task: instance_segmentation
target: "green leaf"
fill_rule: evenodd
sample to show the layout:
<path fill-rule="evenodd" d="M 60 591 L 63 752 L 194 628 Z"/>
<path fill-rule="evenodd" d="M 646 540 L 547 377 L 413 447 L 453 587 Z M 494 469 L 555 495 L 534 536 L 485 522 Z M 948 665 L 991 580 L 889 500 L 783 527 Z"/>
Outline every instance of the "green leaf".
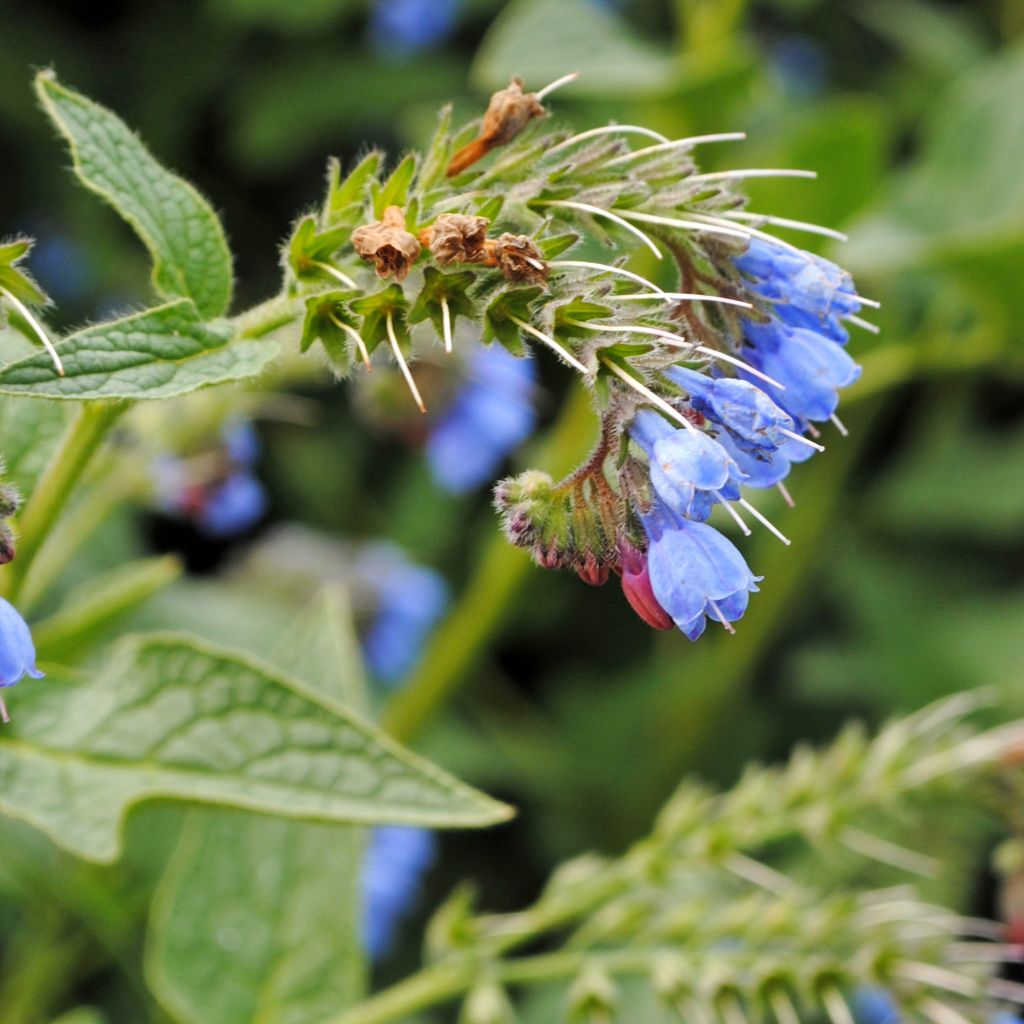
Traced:
<path fill-rule="evenodd" d="M 452 119 L 452 104 L 444 104 L 439 114 L 437 128 L 416 179 L 416 190 L 418 195 L 423 196 L 428 190 L 444 182 L 452 151 L 451 125 Z"/>
<path fill-rule="evenodd" d="M 483 341 L 488 342 L 497 340 L 514 354 L 521 355 L 526 351 L 521 338 L 521 329 L 514 320 L 520 320 L 529 323 L 531 318 L 531 305 L 542 293 L 543 289 L 534 286 L 525 288 L 511 289 L 500 292 L 487 307 L 484 318 Z"/>
<path fill-rule="evenodd" d="M 366 984 L 361 942 L 360 887 L 363 852 L 362 830 L 348 826 L 269 819 L 249 814 L 193 811 L 179 846 L 157 891 L 149 934 L 146 971 L 156 994 L 180 1020 L 193 1024 L 247 1024 L 257 1020 L 297 1024 L 319 1021 L 358 1000 Z M 328 587 L 294 623 L 274 660 L 323 695 L 357 708 L 364 705 L 362 668 L 345 593 Z"/>
<path fill-rule="evenodd" d="M 451 327 L 453 331 L 456 317 L 460 315 L 472 321 L 476 318 L 474 305 L 467 293 L 476 280 L 476 275 L 471 271 L 463 271 L 447 274 L 429 266 L 424 268 L 424 285 L 408 313 L 408 322 L 417 323 L 429 318 L 439 338 L 444 336 L 444 317 L 441 300 L 447 303 Z"/>
<path fill-rule="evenodd" d="M 350 240 L 351 228 L 343 224 L 317 232 L 317 218 L 311 214 L 300 219 L 295 229 L 287 250 L 289 266 L 298 280 L 319 280 L 337 283 L 338 278 L 322 265 L 331 266 L 330 261 L 334 253 Z"/>
<path fill-rule="evenodd" d="M 39 476 L 45 467 L 67 425 L 71 409 L 55 403 L 34 402 L 23 399 L 6 398 L 0 402 L 0 457 L 6 465 L 6 476 L 26 497 L 30 495 Z"/>
<path fill-rule="evenodd" d="M 404 749 L 338 703 L 273 668 L 240 654 L 179 636 L 151 635 L 125 640 L 107 666 L 84 684 L 62 684 L 53 676 L 20 687 L 14 723 L 0 736 L 0 808 L 46 832 L 54 841 L 88 860 L 111 861 L 119 855 L 123 820 L 131 807 L 147 799 L 166 798 L 239 807 L 267 814 L 336 823 L 396 822 L 435 827 L 479 827 L 507 819 L 511 810 L 468 787 Z"/>
<path fill-rule="evenodd" d="M 370 183 L 373 179 L 381 162 L 383 154 L 378 151 L 370 151 L 356 166 L 342 182 L 341 177 L 341 164 L 336 158 L 332 158 L 329 164 L 328 181 L 328 192 L 324 213 L 325 222 L 333 225 L 339 222 L 353 223 L 358 219 L 354 214 L 362 212 L 362 208 L 368 193 Z"/>
<path fill-rule="evenodd" d="M 400 285 L 394 284 L 374 294 L 366 296 L 350 303 L 351 310 L 364 318 L 360 332 L 370 354 L 382 343 L 388 343 L 387 323 L 390 316 L 396 339 L 403 350 L 408 350 L 411 344 L 406 315 L 408 305 Z"/>
<path fill-rule="evenodd" d="M 28 239 L 17 239 L 11 242 L 0 245 L 0 287 L 9 292 L 22 302 L 31 305 L 44 305 L 48 300 L 45 294 L 24 270 L 17 268 L 16 264 L 27 255 L 34 243 Z"/>
<path fill-rule="evenodd" d="M 553 330 L 561 337 L 593 337 L 595 333 L 579 326 L 571 321 L 589 322 L 593 320 L 605 320 L 613 316 L 613 311 L 610 307 L 587 300 L 577 296 L 569 302 L 556 307 L 553 314 Z"/>
<path fill-rule="evenodd" d="M 305 299 L 306 310 L 300 343 L 300 352 L 306 352 L 316 340 L 320 341 L 336 373 L 342 377 L 346 376 L 352 367 L 354 339 L 340 324 L 345 324 L 353 330 L 358 330 L 360 319 L 348 310 L 344 303 L 360 293 L 347 290 L 318 293 Z"/>
<path fill-rule="evenodd" d="M 93 101 L 58 83 L 52 72 L 45 71 L 36 76 L 36 90 L 44 108 L 70 145 L 75 171 L 85 185 L 108 201 L 135 230 L 153 257 L 153 283 L 160 296 L 191 298 L 205 317 L 222 316 L 230 303 L 233 281 L 232 259 L 220 222 L 210 205 L 190 184 L 163 168 L 119 118 Z"/>
<path fill-rule="evenodd" d="M 64 400 L 131 399 L 161 399 L 181 395 L 198 389 L 257 376 L 278 353 L 277 344 L 269 338 L 231 341 L 230 328 L 225 324 L 204 324 L 191 300 L 181 300 L 140 313 L 91 326 L 64 338 L 56 346 L 65 366 L 65 377 L 55 376 L 48 354 L 42 351 L 0 368 L 0 394 Z"/>
<path fill-rule="evenodd" d="M 371 184 L 374 215 L 379 219 L 382 215 L 385 208 L 392 205 L 404 207 L 407 199 L 409 187 L 414 176 L 417 164 L 417 156 L 413 153 L 409 153 L 398 165 L 383 185 L 378 187 L 376 183 Z"/>
<path fill-rule="evenodd" d="M 580 234 L 572 232 L 558 234 L 545 238 L 535 240 L 545 260 L 552 261 L 574 246 L 580 240 Z"/>

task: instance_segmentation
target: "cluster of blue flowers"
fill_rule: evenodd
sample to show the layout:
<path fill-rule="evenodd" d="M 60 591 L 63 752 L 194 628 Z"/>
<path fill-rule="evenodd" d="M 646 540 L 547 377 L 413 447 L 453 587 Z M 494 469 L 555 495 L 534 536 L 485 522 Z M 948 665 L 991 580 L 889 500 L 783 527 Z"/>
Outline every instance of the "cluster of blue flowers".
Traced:
<path fill-rule="evenodd" d="M 0 689 L 13 686 L 22 680 L 26 675 L 32 678 L 42 678 L 43 674 L 36 667 L 36 652 L 29 628 L 19 612 L 6 599 L 0 598 Z M 0 721 L 6 723 L 9 719 L 2 695 L 0 695 Z"/>
<path fill-rule="evenodd" d="M 515 357 L 499 345 L 477 348 L 469 359 L 467 379 L 444 416 L 433 429 L 427 443 L 427 457 L 435 479 L 446 489 L 455 493 L 463 493 L 492 481 L 505 458 L 532 433 L 536 418 L 534 399 L 536 388 L 536 371 L 532 359 Z"/>
<path fill-rule="evenodd" d="M 850 276 L 828 260 L 785 246 L 754 239 L 734 263 L 758 308 L 758 314 L 743 318 L 743 356 L 749 364 L 783 386 L 779 388 L 742 370 L 740 379 L 712 376 L 682 367 L 670 367 L 664 374 L 687 398 L 678 427 L 654 411 L 640 410 L 631 422 L 630 435 L 649 461 L 652 505 L 640 518 L 648 540 L 647 572 L 622 577 L 629 601 L 650 624 L 663 629 L 670 619 L 691 640 L 701 635 L 709 618 L 729 628 L 744 612 L 758 581 L 735 546 L 706 522 L 714 506 L 723 505 L 747 534 L 750 529 L 731 503 L 735 502 L 787 544 L 788 540 L 743 497 L 742 488 L 780 487 L 792 464 L 808 458 L 820 446 L 803 436 L 819 421 L 835 420 L 839 389 L 855 381 L 860 370 L 842 347 L 849 338 L 842 321 L 861 309 Z"/>
<path fill-rule="evenodd" d="M 268 503 L 267 493 L 254 471 L 260 455 L 260 442 L 252 423 L 243 419 L 235 419 L 225 424 L 211 458 L 193 459 L 163 456 L 153 461 L 152 469 L 158 505 L 167 513 L 190 520 L 202 534 L 215 539 L 227 539 L 241 535 L 258 523 L 266 512 Z"/>

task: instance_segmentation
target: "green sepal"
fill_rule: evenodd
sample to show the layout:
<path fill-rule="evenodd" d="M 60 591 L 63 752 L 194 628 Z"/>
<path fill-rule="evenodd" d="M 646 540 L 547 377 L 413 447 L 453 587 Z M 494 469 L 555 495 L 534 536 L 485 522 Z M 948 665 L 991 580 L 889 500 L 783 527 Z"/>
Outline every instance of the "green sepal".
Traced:
<path fill-rule="evenodd" d="M 467 291 L 476 282 L 476 274 L 467 270 L 446 274 L 431 266 L 426 266 L 423 272 L 424 284 L 408 313 L 408 322 L 413 324 L 421 322 L 429 318 L 440 338 L 444 333 L 441 299 L 445 300 L 448 306 L 451 325 L 454 331 L 455 318 L 460 315 L 472 321 L 476 320 L 476 308 Z"/>
<path fill-rule="evenodd" d="M 435 187 L 444 181 L 452 152 L 452 140 L 450 130 L 452 118 L 452 106 L 450 103 L 443 106 L 439 114 L 438 125 L 417 177 L 416 192 L 421 196 L 428 190 Z"/>
<path fill-rule="evenodd" d="M 335 280 L 331 275 L 320 267 L 315 266 L 316 262 L 325 263 L 329 262 L 334 253 L 350 240 L 351 228 L 347 225 L 338 225 L 322 231 L 317 231 L 317 218 L 311 213 L 300 219 L 288 244 L 288 264 L 297 279 L 302 281 L 317 280 Z"/>
<path fill-rule="evenodd" d="M 476 201 L 475 215 L 485 217 L 493 222 L 499 215 L 504 205 L 505 196 L 501 195 L 493 195 Z"/>
<path fill-rule="evenodd" d="M 340 223 L 354 224 L 360 220 L 371 180 L 374 178 L 383 156 L 382 152 L 374 150 L 367 154 L 342 181 L 341 176 L 341 164 L 337 158 L 331 158 L 328 167 L 328 190 L 323 213 L 324 221 L 331 226 Z"/>
<path fill-rule="evenodd" d="M 375 217 L 380 219 L 385 208 L 392 205 L 404 207 L 407 200 L 409 188 L 414 177 L 417 165 L 417 157 L 415 153 L 409 153 L 397 166 L 383 185 L 379 185 L 374 181 L 371 185 L 371 193 L 373 197 L 373 208 Z"/>
<path fill-rule="evenodd" d="M 0 245 L 0 287 L 11 293 L 14 297 L 25 304 L 37 306 L 47 304 L 49 300 L 47 296 L 24 271 L 16 268 L 15 264 L 27 256 L 34 243 L 32 239 L 22 238 Z"/>
<path fill-rule="evenodd" d="M 576 296 L 568 302 L 555 308 L 553 318 L 553 330 L 561 337 L 593 337 L 595 333 L 579 327 L 569 321 L 587 321 L 609 319 L 613 314 L 612 308 Z"/>
<path fill-rule="evenodd" d="M 618 361 L 644 355 L 650 352 L 656 347 L 652 344 L 642 343 L 617 342 L 606 347 L 602 346 L 600 350 L 602 354 L 610 355 Z"/>
<path fill-rule="evenodd" d="M 541 251 L 543 258 L 547 261 L 553 260 L 574 246 L 580 240 L 580 235 L 573 232 L 565 232 L 542 239 L 535 239 L 536 244 Z"/>
<path fill-rule="evenodd" d="M 527 322 L 531 320 L 531 305 L 543 293 L 543 289 L 537 286 L 501 291 L 491 302 L 484 313 L 483 338 L 485 343 L 497 340 L 514 355 L 524 355 L 527 349 L 521 338 L 521 328 L 513 321 L 512 317 Z"/>
<path fill-rule="evenodd" d="M 305 301 L 306 310 L 300 342 L 300 351 L 306 353 L 315 341 L 320 341 L 333 368 L 339 376 L 346 376 L 352 367 L 352 339 L 334 320 L 338 320 L 357 330 L 359 322 L 357 317 L 347 308 L 346 303 L 361 293 L 349 290 L 335 290 L 310 296 Z"/>
<path fill-rule="evenodd" d="M 364 296 L 350 303 L 349 308 L 363 319 L 360 333 L 368 350 L 371 354 L 382 343 L 389 343 L 387 331 L 387 319 L 390 312 L 396 340 L 404 351 L 412 347 L 407 318 L 408 304 L 400 285 L 394 284 L 377 293 Z"/>

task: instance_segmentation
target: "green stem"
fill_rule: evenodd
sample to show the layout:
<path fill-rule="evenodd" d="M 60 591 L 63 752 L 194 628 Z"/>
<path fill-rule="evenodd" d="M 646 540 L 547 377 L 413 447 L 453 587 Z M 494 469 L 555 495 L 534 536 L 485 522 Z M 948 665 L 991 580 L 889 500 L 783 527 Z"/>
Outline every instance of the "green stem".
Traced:
<path fill-rule="evenodd" d="M 264 336 L 295 321 L 304 313 L 304 305 L 301 300 L 280 295 L 265 301 L 238 315 L 233 321 L 238 336 L 248 338 L 256 338 Z"/>
<path fill-rule="evenodd" d="M 391 699 L 383 719 L 385 730 L 405 743 L 444 705 L 472 667 L 503 619 L 505 611 L 532 569 L 527 553 L 510 545 L 503 535 L 497 533 L 491 537 L 470 581 L 455 608 L 433 639 L 419 667 L 407 684 Z M 585 456 L 592 445 L 596 422 L 587 391 L 580 387 L 573 393 L 537 461 L 557 478 L 569 472 L 577 461 Z"/>
<path fill-rule="evenodd" d="M 83 406 L 63 437 L 58 448 L 39 481 L 18 522 L 20 537 L 18 558 L 11 564 L 8 580 L 8 595 L 14 600 L 20 591 L 35 559 L 59 515 L 108 432 L 129 406 L 126 402 L 94 402 Z"/>

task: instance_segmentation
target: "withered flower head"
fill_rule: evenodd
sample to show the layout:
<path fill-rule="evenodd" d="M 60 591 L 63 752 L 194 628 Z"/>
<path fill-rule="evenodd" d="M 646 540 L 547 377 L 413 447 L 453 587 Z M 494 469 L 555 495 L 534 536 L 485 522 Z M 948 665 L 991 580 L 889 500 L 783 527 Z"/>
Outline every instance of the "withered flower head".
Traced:
<path fill-rule="evenodd" d="M 458 214 L 441 214 L 430 229 L 429 248 L 439 264 L 444 265 L 456 262 L 477 262 L 483 259 L 487 228 L 490 222 L 486 217 Z"/>
<path fill-rule="evenodd" d="M 357 254 L 368 262 L 373 262 L 378 277 L 385 279 L 392 275 L 400 282 L 406 277 L 412 265 L 420 254 L 421 246 L 416 237 L 406 229 L 404 211 L 398 206 L 388 206 L 384 211 L 380 221 L 359 227 L 353 232 L 351 240 Z"/>
<path fill-rule="evenodd" d="M 489 245 L 490 253 L 496 264 L 509 281 L 541 284 L 545 282 L 549 272 L 540 250 L 529 236 L 505 233 Z"/>

